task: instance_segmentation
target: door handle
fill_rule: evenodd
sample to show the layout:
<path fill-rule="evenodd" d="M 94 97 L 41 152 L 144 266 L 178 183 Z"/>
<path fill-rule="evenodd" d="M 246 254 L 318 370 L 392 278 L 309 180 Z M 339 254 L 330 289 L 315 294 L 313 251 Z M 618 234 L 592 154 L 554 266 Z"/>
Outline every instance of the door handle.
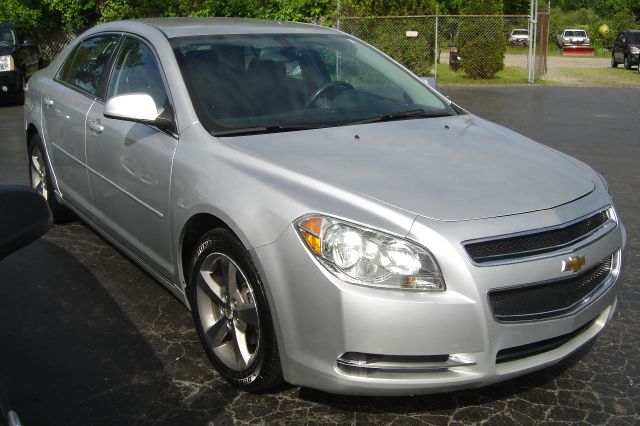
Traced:
<path fill-rule="evenodd" d="M 54 100 L 52 99 L 48 96 L 45 96 L 43 100 L 44 104 L 48 107 L 52 106 L 54 104 Z"/>
<path fill-rule="evenodd" d="M 89 120 L 88 122 L 88 126 L 90 129 L 92 131 L 97 134 L 102 133 L 104 129 L 104 125 L 103 127 L 97 120 Z"/>

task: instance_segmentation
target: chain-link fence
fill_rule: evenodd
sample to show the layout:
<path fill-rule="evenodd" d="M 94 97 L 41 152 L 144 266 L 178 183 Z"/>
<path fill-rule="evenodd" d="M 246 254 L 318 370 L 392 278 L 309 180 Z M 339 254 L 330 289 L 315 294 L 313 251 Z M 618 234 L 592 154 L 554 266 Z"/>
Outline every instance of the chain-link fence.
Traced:
<path fill-rule="evenodd" d="M 528 73 L 529 15 L 517 15 L 479 16 L 473 15 L 428 15 L 424 16 L 354 17 L 341 17 L 339 29 L 354 35 L 385 52 L 419 76 L 437 76 L 441 83 L 454 82 L 460 79 L 507 79 L 511 82 L 526 82 Z"/>
<path fill-rule="evenodd" d="M 46 63 L 50 62 L 60 51 L 76 37 L 76 34 L 62 31 L 55 31 L 38 35 L 41 56 L 42 60 Z"/>

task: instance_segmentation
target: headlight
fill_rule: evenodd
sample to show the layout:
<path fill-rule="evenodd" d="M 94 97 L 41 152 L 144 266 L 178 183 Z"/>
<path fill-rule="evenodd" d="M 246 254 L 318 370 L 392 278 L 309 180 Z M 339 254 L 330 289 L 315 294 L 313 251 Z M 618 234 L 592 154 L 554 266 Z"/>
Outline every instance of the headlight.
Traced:
<path fill-rule="evenodd" d="M 328 270 L 341 280 L 351 283 L 381 288 L 420 291 L 442 291 L 446 289 L 444 279 L 437 263 L 428 250 L 412 242 L 378 231 L 334 218 L 318 215 L 304 216 L 294 224 L 297 230 L 311 252 Z"/>
<path fill-rule="evenodd" d="M 640 52 L 640 48 L 633 46 L 629 48 L 631 49 L 630 50 L 632 54 L 639 54 Z"/>
<path fill-rule="evenodd" d="M 0 56 L 0 71 L 12 71 L 16 68 L 15 67 L 13 59 L 11 55 L 6 55 L 4 56 Z"/>

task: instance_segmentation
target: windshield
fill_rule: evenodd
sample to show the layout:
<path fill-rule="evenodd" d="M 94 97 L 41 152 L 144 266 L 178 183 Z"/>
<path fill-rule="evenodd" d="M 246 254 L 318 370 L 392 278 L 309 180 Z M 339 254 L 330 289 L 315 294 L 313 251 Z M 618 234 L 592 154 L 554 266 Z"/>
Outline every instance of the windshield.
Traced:
<path fill-rule="evenodd" d="M 586 37 L 586 32 L 581 30 L 575 30 L 571 31 L 567 31 L 565 32 L 565 36 L 570 37 Z"/>
<path fill-rule="evenodd" d="M 515 35 L 528 35 L 528 30 L 513 30 L 512 34 Z"/>
<path fill-rule="evenodd" d="M 0 47 L 12 47 L 16 44 L 14 31 L 10 29 L 0 29 Z"/>
<path fill-rule="evenodd" d="M 628 35 L 627 42 L 633 44 L 640 44 L 640 32 L 629 32 Z"/>
<path fill-rule="evenodd" d="M 375 121 L 375 117 L 387 119 L 404 119 L 457 114 L 450 106 L 421 82 L 380 54 L 354 39 L 340 35 L 279 34 L 186 37 L 172 40 L 174 51 L 198 117 L 207 130 L 215 134 L 233 134 L 235 130 L 273 131 L 335 126 L 358 122 Z"/>

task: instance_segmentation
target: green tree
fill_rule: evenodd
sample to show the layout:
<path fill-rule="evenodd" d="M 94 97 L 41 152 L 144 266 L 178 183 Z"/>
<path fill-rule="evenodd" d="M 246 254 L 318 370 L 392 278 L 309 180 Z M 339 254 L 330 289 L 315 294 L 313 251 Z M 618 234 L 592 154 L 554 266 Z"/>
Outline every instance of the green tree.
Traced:
<path fill-rule="evenodd" d="M 40 23 L 42 17 L 42 13 L 38 5 L 32 2 L 16 0 L 0 0 L 0 21 L 7 21 L 12 22 L 22 29 L 35 29 Z"/>

